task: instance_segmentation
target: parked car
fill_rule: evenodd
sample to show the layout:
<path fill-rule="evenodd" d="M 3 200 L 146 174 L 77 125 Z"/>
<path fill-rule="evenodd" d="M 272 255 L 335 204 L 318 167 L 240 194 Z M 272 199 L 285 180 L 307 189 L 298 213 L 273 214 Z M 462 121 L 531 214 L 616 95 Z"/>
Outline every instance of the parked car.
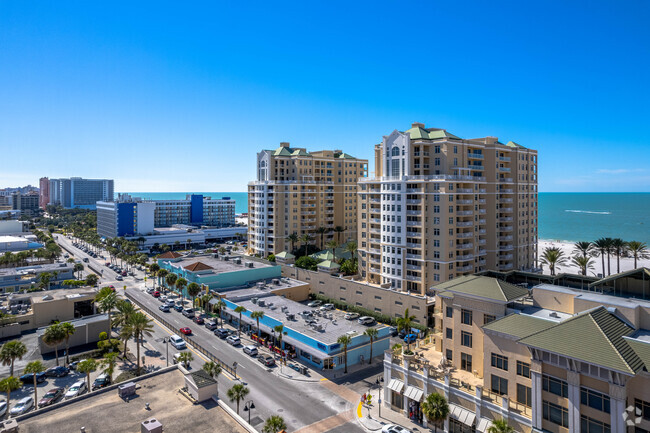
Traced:
<path fill-rule="evenodd" d="M 248 345 L 243 347 L 243 352 L 249 355 L 250 356 L 256 356 L 258 355 L 258 351 L 256 347 L 253 345 Z"/>
<path fill-rule="evenodd" d="M 127 275 L 127 273 L 125 270 L 121 272 L 121 275 L 124 277 L 128 276 Z"/>
<path fill-rule="evenodd" d="M 98 376 L 93 383 L 92 388 L 93 390 L 105 387 L 111 384 L 111 380 L 109 375 L 105 373 L 103 373 Z"/>
<path fill-rule="evenodd" d="M 329 303 L 327 303 L 320 307 L 320 310 L 323 311 L 327 311 L 334 310 L 335 308 L 333 304 Z"/>
<path fill-rule="evenodd" d="M 20 376 L 20 380 L 26 385 L 33 385 L 34 381 L 34 375 L 33 373 L 30 373 Z M 36 375 L 36 379 L 37 383 L 41 383 L 45 381 L 45 373 L 37 373 Z"/>
<path fill-rule="evenodd" d="M 117 275 L 115 279 L 118 281 L 123 281 L 123 277 L 121 275 Z"/>
<path fill-rule="evenodd" d="M 229 333 L 227 329 L 221 328 L 219 328 L 214 331 L 214 334 L 218 336 L 219 338 L 224 339 L 228 337 L 229 335 Z"/>
<path fill-rule="evenodd" d="M 62 398 L 65 392 L 65 389 L 61 387 L 55 388 L 50 390 L 39 400 L 38 405 L 39 408 L 48 406 L 55 403 Z"/>
<path fill-rule="evenodd" d="M 157 298 L 161 296 L 161 293 L 158 291 L 154 291 L 152 295 L 153 297 Z"/>
<path fill-rule="evenodd" d="M 210 330 L 215 330 L 218 326 L 218 322 L 215 320 L 212 320 L 205 322 L 205 327 Z"/>
<path fill-rule="evenodd" d="M 4 416 L 6 414 L 7 410 L 7 403 L 5 400 L 1 400 L 0 403 L 0 418 Z"/>
<path fill-rule="evenodd" d="M 188 327 L 182 327 L 181 329 L 180 327 L 180 332 L 185 335 L 192 335 L 192 330 Z"/>
<path fill-rule="evenodd" d="M 10 411 L 10 414 L 14 416 L 20 415 L 25 413 L 32 409 L 34 405 L 34 401 L 33 397 L 29 396 L 30 397 L 25 397 L 18 401 Z"/>
<path fill-rule="evenodd" d="M 166 302 L 168 297 L 166 296 L 168 295 L 161 295 L 158 299 L 159 301 L 167 303 Z"/>
<path fill-rule="evenodd" d="M 409 430 L 405 428 L 398 425 L 392 424 L 391 424 L 384 426 L 382 429 L 382 433 L 413 433 Z"/>
<path fill-rule="evenodd" d="M 161 310 L 163 312 L 170 312 L 170 308 L 168 304 L 163 304 L 159 306 L 159 310 Z"/>
<path fill-rule="evenodd" d="M 273 357 L 269 355 L 259 355 L 257 358 L 259 362 L 260 362 L 266 366 L 270 366 L 268 367 L 275 365 L 275 361 Z"/>
<path fill-rule="evenodd" d="M 322 301 L 318 300 L 314 300 L 316 301 L 312 301 L 307 304 L 308 307 L 319 307 L 322 303 Z"/>
<path fill-rule="evenodd" d="M 231 335 L 226 338 L 226 340 L 227 342 L 232 345 L 235 346 L 239 345 L 241 342 L 240 338 L 238 336 L 234 335 Z"/>
<path fill-rule="evenodd" d="M 398 336 L 401 339 L 405 338 L 406 334 L 407 336 L 407 331 L 403 329 L 404 330 L 399 331 Z"/>
<path fill-rule="evenodd" d="M 49 368 L 45 371 L 45 376 L 48 377 L 63 377 L 69 374 L 70 371 L 68 367 L 63 366 L 57 366 Z"/>
<path fill-rule="evenodd" d="M 68 390 L 65 394 L 65 399 L 70 399 L 81 395 L 88 391 L 87 386 L 85 381 L 81 380 L 72 384 Z"/>
<path fill-rule="evenodd" d="M 389 326 L 389 332 L 391 337 L 394 337 L 398 335 L 398 332 L 396 327 L 391 326 L 390 328 Z"/>
<path fill-rule="evenodd" d="M 81 362 L 85 360 L 84 358 L 84 360 L 80 360 L 74 361 L 70 363 L 69 362 L 68 368 L 72 370 L 76 370 L 77 365 Z"/>
<path fill-rule="evenodd" d="M 205 322 L 205 321 L 202 317 L 198 316 L 195 316 L 192 320 L 199 325 L 203 325 Z"/>
<path fill-rule="evenodd" d="M 181 350 L 186 349 L 186 344 L 184 340 L 179 336 L 175 334 L 170 336 L 170 342 L 174 348 L 175 347 L 177 350 Z"/>
<path fill-rule="evenodd" d="M 369 326 L 374 324 L 375 323 L 375 319 L 373 317 L 367 316 L 363 316 L 359 318 L 358 321 L 359 324 Z"/>
<path fill-rule="evenodd" d="M 347 320 L 352 320 L 360 318 L 358 313 L 350 312 L 349 312 L 345 314 L 344 318 Z"/>
<path fill-rule="evenodd" d="M 147 288 L 146 291 L 146 293 L 150 294 L 154 294 L 152 293 L 156 290 L 155 289 L 150 287 L 151 288 Z"/>
<path fill-rule="evenodd" d="M 167 305 L 169 305 L 171 307 L 175 306 L 175 302 L 172 298 L 168 298 L 166 301 Z"/>
<path fill-rule="evenodd" d="M 417 339 L 417 335 L 415 334 L 407 334 L 404 338 L 404 343 L 412 343 L 416 341 Z"/>
<path fill-rule="evenodd" d="M 191 308 L 185 308 L 182 313 L 184 316 L 190 318 L 194 316 L 195 314 L 193 309 Z"/>
<path fill-rule="evenodd" d="M 172 308 L 178 312 L 182 312 L 184 308 L 181 304 L 177 304 Z"/>

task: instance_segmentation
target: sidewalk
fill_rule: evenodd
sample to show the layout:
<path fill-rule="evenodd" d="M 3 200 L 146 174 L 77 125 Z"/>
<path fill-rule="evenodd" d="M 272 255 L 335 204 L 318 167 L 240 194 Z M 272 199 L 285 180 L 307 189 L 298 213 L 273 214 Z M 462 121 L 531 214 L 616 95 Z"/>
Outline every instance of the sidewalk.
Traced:
<path fill-rule="evenodd" d="M 392 410 L 382 399 L 381 408 L 381 416 L 379 416 L 379 407 L 377 399 L 378 390 L 374 389 L 371 393 L 373 402 L 370 406 L 359 403 L 357 410 L 357 414 L 360 424 L 369 431 L 381 431 L 384 425 L 396 424 L 406 428 L 414 432 L 429 432 L 433 430 L 417 424 L 411 421 L 404 415 L 400 412 Z"/>

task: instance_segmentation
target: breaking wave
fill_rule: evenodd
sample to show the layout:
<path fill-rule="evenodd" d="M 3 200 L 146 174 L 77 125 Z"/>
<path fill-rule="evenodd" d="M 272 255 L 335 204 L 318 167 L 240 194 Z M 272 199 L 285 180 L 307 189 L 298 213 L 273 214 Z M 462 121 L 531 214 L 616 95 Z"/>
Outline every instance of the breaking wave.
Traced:
<path fill-rule="evenodd" d="M 578 213 L 593 214 L 606 215 L 610 215 L 611 213 L 612 212 L 604 211 L 595 211 L 577 210 L 565 210 L 565 212 Z"/>

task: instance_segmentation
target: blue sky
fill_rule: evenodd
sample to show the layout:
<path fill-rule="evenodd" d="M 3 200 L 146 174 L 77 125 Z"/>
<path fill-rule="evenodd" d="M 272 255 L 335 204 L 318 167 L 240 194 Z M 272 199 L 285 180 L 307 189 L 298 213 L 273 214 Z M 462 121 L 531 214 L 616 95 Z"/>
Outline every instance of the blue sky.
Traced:
<path fill-rule="evenodd" d="M 271 2 L 33 2 L 2 0 L 0 10 L 0 187 L 38 182 L 39 176 L 115 178 L 117 191 L 243 191 L 254 176 L 255 153 L 284 141 L 309 149 L 336 148 L 371 160 L 373 146 L 394 129 L 406 130 L 413 120 L 448 130 L 461 137 L 498 136 L 539 150 L 540 191 L 650 191 L 650 127 L 650 25 L 650 1 L 529 2 L 351 1 Z"/>

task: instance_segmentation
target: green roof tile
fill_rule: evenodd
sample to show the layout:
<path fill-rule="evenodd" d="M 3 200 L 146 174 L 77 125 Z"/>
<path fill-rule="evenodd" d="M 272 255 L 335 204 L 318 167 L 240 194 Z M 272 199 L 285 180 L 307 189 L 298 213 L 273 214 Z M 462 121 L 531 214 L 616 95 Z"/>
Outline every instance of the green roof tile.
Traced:
<path fill-rule="evenodd" d="M 449 133 L 443 129 L 425 129 L 418 127 L 413 127 L 404 132 L 409 133 L 411 139 L 425 139 L 432 140 L 437 139 L 448 138 L 461 139 L 454 135 Z"/>
<path fill-rule="evenodd" d="M 483 276 L 468 275 L 451 280 L 433 287 L 437 291 L 444 291 L 478 297 L 496 301 L 507 302 L 527 296 L 530 292 L 526 288 L 513 285 L 495 278 Z"/>
<path fill-rule="evenodd" d="M 637 340 L 628 337 L 624 337 L 624 339 L 631 347 L 644 364 L 646 372 L 650 367 L 650 342 Z"/>
<path fill-rule="evenodd" d="M 326 260 L 318 264 L 318 267 L 328 268 L 329 269 L 340 268 L 340 264 L 339 266 L 337 263 L 330 260 Z"/>
<path fill-rule="evenodd" d="M 484 330 L 496 332 L 513 336 L 520 339 L 549 328 L 555 325 L 556 322 L 551 321 L 532 316 L 521 314 L 511 314 L 490 323 L 482 327 Z"/>

